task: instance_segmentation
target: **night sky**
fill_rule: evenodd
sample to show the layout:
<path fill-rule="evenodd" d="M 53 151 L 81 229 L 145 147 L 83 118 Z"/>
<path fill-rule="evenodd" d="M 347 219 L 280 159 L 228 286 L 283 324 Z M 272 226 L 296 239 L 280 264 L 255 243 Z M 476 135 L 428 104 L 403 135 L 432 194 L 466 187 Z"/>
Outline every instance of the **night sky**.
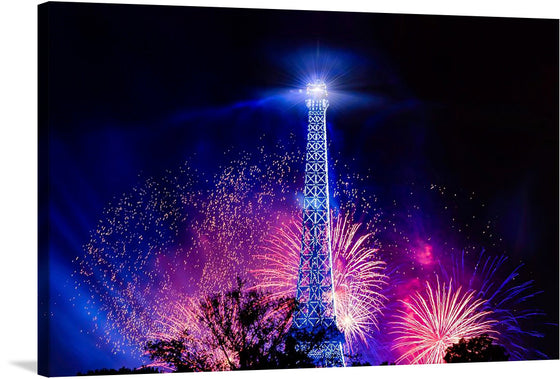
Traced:
<path fill-rule="evenodd" d="M 293 133 L 304 138 L 305 106 L 274 99 L 305 85 L 302 74 L 318 66 L 332 68 L 326 80 L 332 79 L 333 96 L 328 118 L 332 152 L 348 162 L 355 158 L 354 170 L 373 170 L 371 187 L 382 201 L 391 202 L 404 188 L 435 183 L 467 193 L 474 192 L 487 204 L 485 216 L 496 218 L 503 249 L 515 261 L 523 260 L 536 288 L 546 291 L 539 305 L 547 314 L 547 322 L 558 323 L 558 20 L 546 20 L 349 13 L 53 3 L 40 7 L 39 137 L 40 167 L 40 268 L 50 273 L 40 277 L 40 296 L 50 295 L 52 301 L 40 300 L 41 320 L 49 320 L 48 359 L 52 375 L 68 375 L 97 368 L 135 365 L 125 356 L 115 356 L 93 347 L 94 336 L 80 333 L 90 327 L 90 318 L 67 299 L 72 297 L 72 260 L 80 254 L 105 205 L 137 183 L 139 175 L 156 175 L 197 153 L 199 168 L 213 170 L 215 158 L 228 148 L 251 149 L 264 131 L 271 142 Z M 543 339 L 541 350 L 558 359 L 557 327 Z M 335 102 L 337 91 L 346 96 L 347 101 Z M 286 118 L 301 119 L 286 126 Z M 270 106 L 258 102 L 271 97 Z M 39 355 L 46 360 L 46 349 Z"/>

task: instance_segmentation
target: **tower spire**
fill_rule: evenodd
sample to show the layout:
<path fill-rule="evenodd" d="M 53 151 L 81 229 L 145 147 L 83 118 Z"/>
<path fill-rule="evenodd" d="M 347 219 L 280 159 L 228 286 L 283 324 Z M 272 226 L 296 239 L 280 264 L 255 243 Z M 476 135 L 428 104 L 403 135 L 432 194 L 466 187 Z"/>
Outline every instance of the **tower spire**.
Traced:
<path fill-rule="evenodd" d="M 307 145 L 306 149 L 303 215 L 303 230 L 297 286 L 297 299 L 300 306 L 296 312 L 294 319 L 294 324 L 296 328 L 312 331 L 324 329 L 328 338 L 320 347 L 311 352 L 311 356 L 320 366 L 339 366 L 344 365 L 341 342 L 341 335 L 336 326 L 336 320 L 333 281 L 330 227 L 330 213 L 328 179 L 328 169 L 326 127 L 326 111 L 329 105 L 327 89 L 325 83 L 321 82 L 308 83 L 306 103 L 308 110 Z"/>

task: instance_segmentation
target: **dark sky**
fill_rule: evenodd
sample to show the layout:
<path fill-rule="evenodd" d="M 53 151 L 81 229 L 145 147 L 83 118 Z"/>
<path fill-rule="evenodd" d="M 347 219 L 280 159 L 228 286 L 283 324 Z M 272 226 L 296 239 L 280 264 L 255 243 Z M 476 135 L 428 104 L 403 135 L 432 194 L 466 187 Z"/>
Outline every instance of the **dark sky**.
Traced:
<path fill-rule="evenodd" d="M 333 103 L 329 115 L 333 149 L 344 158 L 360 157 L 359 169 L 373 168 L 376 192 L 390 200 L 394 188 L 412 183 L 437 183 L 468 192 L 475 191 L 499 220 L 506 251 L 516 259 L 523 259 L 551 301 L 544 306 L 553 320 L 558 318 L 558 20 L 509 19 L 326 12 L 214 9 L 184 7 L 51 3 L 40 12 L 40 178 L 49 180 L 41 184 L 41 226 L 49 213 L 51 235 L 41 241 L 41 248 L 50 247 L 51 275 L 60 275 L 50 286 L 51 295 L 57 298 L 72 268 L 71 263 L 97 221 L 102 208 L 114 196 L 128 190 L 136 182 L 138 173 L 155 174 L 182 161 L 194 150 L 208 158 L 230 146 L 251 146 L 263 130 L 280 139 L 288 133 L 280 116 L 263 113 L 256 119 L 272 119 L 266 124 L 237 121 L 211 122 L 195 127 L 185 120 L 198 112 L 225 109 L 244 101 L 256 101 L 267 92 L 301 85 L 292 70 L 308 55 L 334 63 L 339 91 L 375 99 L 371 106 L 354 106 L 351 112 Z M 72 375 L 79 370 L 106 367 L 113 358 L 83 346 L 88 340 L 74 331 L 87 326 L 84 318 L 74 315 L 62 301 L 50 306 L 64 316 L 52 324 L 61 329 L 51 341 L 51 373 Z M 548 341 L 557 353 L 557 336 Z"/>

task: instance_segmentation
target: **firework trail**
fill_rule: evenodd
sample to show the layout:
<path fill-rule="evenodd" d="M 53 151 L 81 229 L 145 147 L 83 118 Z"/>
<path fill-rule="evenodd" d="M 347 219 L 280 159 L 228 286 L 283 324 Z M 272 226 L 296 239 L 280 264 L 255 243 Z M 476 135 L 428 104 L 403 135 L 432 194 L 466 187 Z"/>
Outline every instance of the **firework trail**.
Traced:
<path fill-rule="evenodd" d="M 498 256 L 484 255 L 486 251 L 482 250 L 474 267 L 470 269 L 469 265 L 465 263 L 465 253 L 462 252 L 460 259 L 455 259 L 451 267 L 451 272 L 442 264 L 440 268 L 445 277 L 462 283 L 475 292 L 475 298 L 485 301 L 481 309 L 491 311 L 495 319 L 500 321 L 493 327 L 499 334 L 498 340 L 507 350 L 512 360 L 521 360 L 531 358 L 547 358 L 541 352 L 531 349 L 524 339 L 530 337 L 543 338 L 542 333 L 534 330 L 526 330 L 524 326 L 525 322 L 539 316 L 543 316 L 543 312 L 526 306 L 529 301 L 541 292 L 533 291 L 533 281 L 520 281 L 520 270 L 524 265 L 519 265 L 507 275 L 502 275 L 507 269 L 506 264 L 509 258 L 504 255 Z"/>
<path fill-rule="evenodd" d="M 396 361 L 398 363 L 420 364 L 424 363 L 431 364 L 444 363 L 445 349 L 463 338 L 467 339 L 485 334 L 495 337 L 497 333 L 494 329 L 496 322 L 491 311 L 484 310 L 484 301 L 476 298 L 473 291 L 465 291 L 460 287 L 454 289 L 452 281 L 441 285 L 438 278 L 435 288 L 427 281 L 424 293 L 417 292 L 407 301 L 401 301 L 404 309 L 400 309 L 395 317 L 392 333 L 396 335 L 394 346 L 395 351 L 405 348 Z"/>
<path fill-rule="evenodd" d="M 352 217 L 347 213 L 340 213 L 331 219 L 331 239 L 337 324 L 340 330 L 344 332 L 347 346 L 350 350 L 360 341 L 366 343 L 373 330 L 377 328 L 378 320 L 385 298 L 382 294 L 382 290 L 387 281 L 384 273 L 385 263 L 377 258 L 377 249 L 369 246 L 375 236 L 373 232 L 360 234 L 361 224 L 352 222 Z M 302 231 L 301 217 L 296 217 L 287 223 L 277 227 L 263 245 L 264 253 L 258 254 L 256 260 L 261 262 L 260 267 L 251 271 L 257 280 L 256 288 L 273 294 L 280 297 L 294 297 L 296 292 Z"/>

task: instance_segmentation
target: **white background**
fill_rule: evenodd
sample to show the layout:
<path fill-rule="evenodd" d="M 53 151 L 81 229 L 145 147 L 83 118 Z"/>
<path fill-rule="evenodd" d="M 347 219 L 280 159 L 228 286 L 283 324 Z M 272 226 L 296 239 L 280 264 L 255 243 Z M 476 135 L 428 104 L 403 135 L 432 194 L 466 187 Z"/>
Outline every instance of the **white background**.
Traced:
<path fill-rule="evenodd" d="M 31 0 L 2 0 L 0 4 L 0 96 L 0 192 L 0 221 L 0 378 L 29 378 L 36 376 L 37 326 L 37 258 L 37 85 L 37 4 L 42 2 Z M 109 1 L 105 3 L 165 4 L 256 8 L 329 10 L 401 13 L 550 18 L 559 19 L 560 1 L 549 0 L 463 0 L 459 1 L 411 0 L 345 0 L 341 1 L 285 0 L 243 0 Z M 419 366 L 369 367 L 256 372 L 181 374 L 174 375 L 231 379 L 242 378 L 260 378 L 263 374 L 271 378 L 280 378 L 289 375 L 295 378 L 316 378 L 346 376 L 361 378 L 383 377 L 410 378 L 485 378 L 489 377 L 542 378 L 557 377 L 560 373 L 560 361 L 550 361 L 455 365 Z"/>

